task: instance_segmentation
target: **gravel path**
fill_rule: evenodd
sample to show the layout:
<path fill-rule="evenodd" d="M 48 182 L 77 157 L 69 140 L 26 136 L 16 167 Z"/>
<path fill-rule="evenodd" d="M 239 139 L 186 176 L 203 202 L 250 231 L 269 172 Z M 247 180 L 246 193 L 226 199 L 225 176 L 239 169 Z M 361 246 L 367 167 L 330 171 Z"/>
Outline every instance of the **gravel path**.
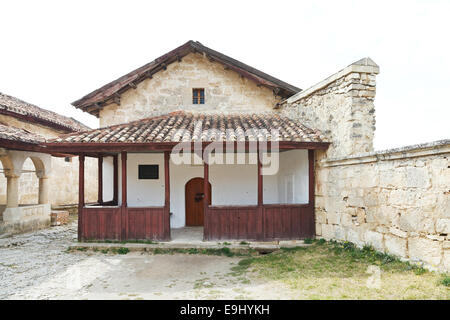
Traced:
<path fill-rule="evenodd" d="M 4 299 L 26 288 L 36 286 L 40 284 L 56 274 L 63 272 L 70 266 L 82 261 L 84 257 L 74 254 L 69 254 L 65 252 L 68 246 L 76 240 L 77 225 L 75 221 L 68 225 L 50 228 L 30 233 L 0 239 L 0 299 Z M 42 298 L 46 298 L 44 294 Z"/>
<path fill-rule="evenodd" d="M 0 239 L 0 299 L 233 299 L 237 298 L 244 299 L 288 299 L 296 295 L 281 284 L 253 279 L 241 276 L 237 277 L 230 275 L 231 269 L 241 258 L 217 256 L 180 254 L 168 255 L 155 255 L 139 252 L 132 252 L 125 255 L 96 252 L 67 252 L 68 246 L 76 241 L 77 225 L 75 221 L 68 225 L 56 227 L 21 235 Z"/>

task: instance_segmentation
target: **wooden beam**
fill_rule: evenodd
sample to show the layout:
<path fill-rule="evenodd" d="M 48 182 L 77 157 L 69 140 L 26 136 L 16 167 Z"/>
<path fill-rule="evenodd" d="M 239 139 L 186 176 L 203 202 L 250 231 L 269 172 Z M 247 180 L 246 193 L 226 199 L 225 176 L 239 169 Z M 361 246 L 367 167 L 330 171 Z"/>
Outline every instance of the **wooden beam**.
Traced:
<path fill-rule="evenodd" d="M 117 154 L 113 156 L 113 201 L 117 206 L 118 202 L 118 156 Z"/>
<path fill-rule="evenodd" d="M 129 85 L 131 88 L 136 89 L 137 87 L 137 86 L 134 82 L 130 82 Z"/>
<path fill-rule="evenodd" d="M 171 151 L 173 147 L 177 145 L 177 142 L 138 143 L 112 142 L 110 143 L 48 143 L 44 144 L 48 153 L 56 152 L 61 153 L 80 154 L 93 153 L 97 154 L 104 153 L 108 153 L 127 151 L 131 152 L 136 151 Z M 329 146 L 330 143 L 322 142 L 305 142 L 279 141 L 279 150 L 304 149 L 319 149 L 326 150 Z M 212 143 L 210 142 L 202 142 L 202 149 Z M 245 150 L 248 151 L 249 147 L 249 142 L 245 142 Z M 233 142 L 236 150 L 238 142 Z M 191 149 L 194 150 L 194 143 L 191 143 Z M 226 147 L 226 141 L 222 144 Z M 270 150 L 271 143 L 267 148 Z"/>
<path fill-rule="evenodd" d="M 92 105 L 85 108 L 84 111 L 89 112 L 93 112 L 93 111 L 101 109 L 101 105 L 98 103 L 96 103 Z"/>
<path fill-rule="evenodd" d="M 78 210 L 78 241 L 82 241 L 83 239 L 83 231 L 82 233 L 83 227 L 83 208 L 85 203 L 84 190 L 84 174 L 85 160 L 85 156 L 80 154 L 79 159 L 79 189 Z"/>
<path fill-rule="evenodd" d="M 103 156 L 99 156 L 98 159 L 98 202 L 100 205 L 103 204 Z"/>
<path fill-rule="evenodd" d="M 121 103 L 121 98 L 119 94 L 115 93 L 113 99 L 114 103 L 116 103 L 118 105 L 122 104 Z"/>

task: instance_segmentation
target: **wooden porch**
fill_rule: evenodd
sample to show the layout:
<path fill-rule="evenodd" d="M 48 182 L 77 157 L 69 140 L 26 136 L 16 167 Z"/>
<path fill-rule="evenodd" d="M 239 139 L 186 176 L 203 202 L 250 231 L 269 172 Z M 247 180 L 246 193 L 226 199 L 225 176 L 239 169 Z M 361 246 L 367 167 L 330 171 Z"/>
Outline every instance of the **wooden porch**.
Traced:
<path fill-rule="evenodd" d="M 79 210 L 78 237 L 79 241 L 92 240 L 146 240 L 169 241 L 171 237 L 170 226 L 170 150 L 164 150 L 164 165 L 165 197 L 163 206 L 131 207 L 127 205 L 127 151 L 120 151 L 121 163 L 121 204 L 118 206 L 119 186 L 119 169 L 118 160 L 119 154 L 113 154 L 114 172 L 114 196 L 112 201 L 104 203 L 102 197 L 103 191 L 102 178 L 103 174 L 102 165 L 104 153 L 98 155 L 98 167 L 99 179 L 98 204 L 93 206 L 86 206 L 84 196 L 84 154 L 79 154 Z M 315 234 L 314 199 L 314 149 L 310 148 L 308 152 L 309 178 L 309 200 L 307 204 L 263 204 L 263 186 L 264 182 L 260 157 L 258 157 L 258 198 L 257 205 L 238 206 L 210 205 L 209 193 L 207 189 L 208 183 L 204 183 L 204 219 L 203 240 L 249 240 L 264 241 L 313 238 Z M 204 181 L 209 182 L 209 165 L 204 161 Z"/>

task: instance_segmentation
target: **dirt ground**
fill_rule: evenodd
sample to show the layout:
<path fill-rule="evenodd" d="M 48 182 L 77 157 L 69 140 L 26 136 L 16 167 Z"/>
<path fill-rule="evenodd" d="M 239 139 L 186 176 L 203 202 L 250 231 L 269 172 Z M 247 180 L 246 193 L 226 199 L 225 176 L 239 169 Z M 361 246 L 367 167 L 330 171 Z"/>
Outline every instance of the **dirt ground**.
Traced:
<path fill-rule="evenodd" d="M 267 255 L 239 256 L 223 256 L 199 254 L 154 254 L 146 252 L 129 252 L 125 254 L 97 251 L 67 250 L 76 240 L 76 220 L 69 225 L 51 228 L 31 233 L 0 239 L 0 299 L 445 299 L 450 300 L 450 288 L 442 284 L 444 275 L 428 272 L 421 268 L 414 268 L 387 255 L 371 251 L 362 251 L 346 245 L 316 241 L 310 246 L 281 250 Z"/>
<path fill-rule="evenodd" d="M 284 285 L 250 278 L 232 275 L 231 268 L 237 264 L 241 258 L 237 257 L 180 254 L 168 255 L 153 255 L 148 253 L 132 252 L 125 255 L 96 252 L 67 251 L 68 246 L 76 240 L 76 221 L 67 226 L 56 227 L 22 235 L 0 239 L 0 299 L 289 299 L 295 294 Z"/>

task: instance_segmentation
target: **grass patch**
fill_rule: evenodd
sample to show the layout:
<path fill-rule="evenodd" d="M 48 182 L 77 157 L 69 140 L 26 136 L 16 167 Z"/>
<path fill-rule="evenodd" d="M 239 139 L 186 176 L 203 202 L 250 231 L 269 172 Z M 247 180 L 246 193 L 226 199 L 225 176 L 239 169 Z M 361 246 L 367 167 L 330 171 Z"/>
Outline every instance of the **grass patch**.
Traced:
<path fill-rule="evenodd" d="M 250 243 L 245 241 L 241 241 L 240 244 L 241 245 L 249 245 Z"/>
<path fill-rule="evenodd" d="M 158 244 L 160 243 L 152 240 L 126 240 L 122 241 L 118 240 L 83 240 L 83 242 L 90 243 L 103 243 L 122 244 L 134 243 L 143 244 Z"/>
<path fill-rule="evenodd" d="M 372 246 L 356 247 L 353 243 L 347 242 L 328 241 L 321 240 L 311 240 L 311 246 L 304 247 L 284 248 L 280 250 L 266 255 L 254 256 L 243 259 L 234 267 L 229 275 L 241 277 L 245 274 L 268 281 L 280 282 L 296 292 L 294 298 L 305 299 L 450 299 L 450 291 L 448 287 L 450 283 L 450 277 L 428 271 L 421 266 L 401 261 L 398 257 L 377 251 Z M 380 284 L 378 287 L 368 286 L 369 281 L 378 275 Z M 372 272 L 379 269 L 379 273 Z"/>
<path fill-rule="evenodd" d="M 444 275 L 441 280 L 440 283 L 441 284 L 444 286 L 449 287 L 450 287 L 450 276 L 446 275 Z"/>
<path fill-rule="evenodd" d="M 254 250 L 250 250 L 245 253 L 234 251 L 227 247 L 221 248 L 211 248 L 199 249 L 195 248 L 183 249 L 174 249 L 156 248 L 152 250 L 153 254 L 202 254 L 206 255 L 225 256 L 229 257 L 240 256 L 248 256 L 254 254 L 255 252 Z"/>
<path fill-rule="evenodd" d="M 127 248 L 125 247 L 121 247 L 119 248 L 112 248 L 111 251 L 116 254 L 126 254 L 130 252 L 131 251 Z"/>

